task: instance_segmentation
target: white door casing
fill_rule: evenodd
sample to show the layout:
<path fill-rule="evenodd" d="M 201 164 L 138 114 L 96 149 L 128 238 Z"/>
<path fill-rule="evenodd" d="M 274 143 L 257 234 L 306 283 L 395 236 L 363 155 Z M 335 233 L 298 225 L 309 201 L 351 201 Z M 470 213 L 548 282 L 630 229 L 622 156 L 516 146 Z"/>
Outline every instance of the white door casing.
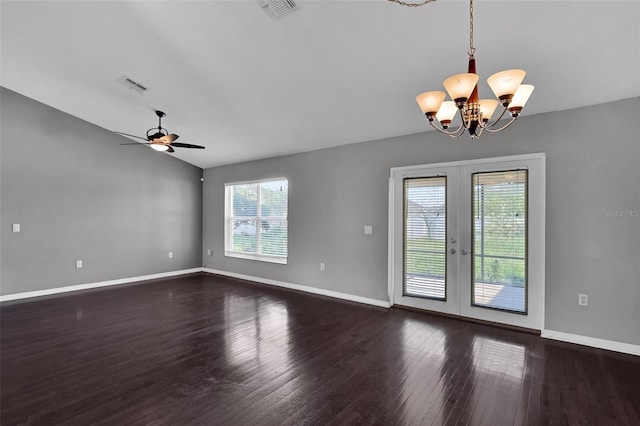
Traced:
<path fill-rule="evenodd" d="M 390 172 L 389 201 L 389 270 L 388 279 L 390 303 L 394 304 L 538 330 L 544 329 L 544 253 L 545 211 L 545 153 L 513 156 L 392 168 Z M 524 169 L 528 170 L 527 279 L 527 314 L 514 313 L 471 305 L 471 215 L 471 174 L 481 172 Z M 447 211 L 446 260 L 447 297 L 445 301 L 403 296 L 403 285 L 404 179 L 428 176 L 447 176 Z M 468 254 L 462 255 L 464 249 Z"/>

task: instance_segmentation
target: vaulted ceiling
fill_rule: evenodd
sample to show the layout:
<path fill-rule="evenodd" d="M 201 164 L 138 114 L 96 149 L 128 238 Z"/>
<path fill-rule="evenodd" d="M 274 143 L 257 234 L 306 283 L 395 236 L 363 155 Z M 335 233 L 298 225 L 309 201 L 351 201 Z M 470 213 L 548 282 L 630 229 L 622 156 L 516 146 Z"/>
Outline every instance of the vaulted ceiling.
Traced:
<path fill-rule="evenodd" d="M 275 22 L 253 1 L 1 1 L 1 85 L 105 128 L 143 136 L 146 130 L 157 125 L 156 108 L 168 113 L 162 125 L 180 136 L 180 141 L 207 146 L 205 150 L 176 149 L 174 156 L 203 168 L 425 131 L 429 127 L 414 100 L 417 93 L 429 90 L 442 90 L 442 79 L 466 71 L 468 43 L 468 1 L 441 0 L 413 9 L 383 0 L 357 1 L 325 1 L 297 0 L 298 10 Z M 640 96 L 640 1 L 501 1 L 475 0 L 475 42 L 481 97 L 492 97 L 485 80 L 490 74 L 504 69 L 519 68 L 527 70 L 526 82 L 537 86 L 522 115 L 554 111 Z M 150 88 L 142 95 L 117 83 L 124 75 Z M 608 125 L 605 117 L 593 126 Z"/>

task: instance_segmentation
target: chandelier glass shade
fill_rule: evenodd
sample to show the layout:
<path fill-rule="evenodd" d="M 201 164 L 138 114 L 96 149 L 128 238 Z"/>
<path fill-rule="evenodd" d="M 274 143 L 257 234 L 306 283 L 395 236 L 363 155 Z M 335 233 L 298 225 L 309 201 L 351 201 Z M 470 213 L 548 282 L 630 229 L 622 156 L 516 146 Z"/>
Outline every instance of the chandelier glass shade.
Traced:
<path fill-rule="evenodd" d="M 468 69 L 467 73 L 456 74 L 444 80 L 443 85 L 446 91 L 430 91 L 419 94 L 416 98 L 417 103 L 432 127 L 441 132 L 455 138 L 461 137 L 465 130 L 469 132 L 471 139 L 478 137 L 485 131 L 496 133 L 510 126 L 518 117 L 534 89 L 532 85 L 522 83 L 526 74 L 524 70 L 514 69 L 502 71 L 491 75 L 486 81 L 497 99 L 479 99 L 477 84 L 480 78 L 476 72 L 475 49 L 473 45 L 473 0 L 470 0 L 469 14 L 470 18 L 470 46 L 468 54 Z M 454 129 L 450 128 L 457 114 L 461 123 Z M 502 105 L 502 110 L 498 116 L 491 121 L 498 106 Z M 500 122 L 508 112 L 509 120 L 504 123 Z M 450 100 L 445 100 L 448 93 Z M 401 2 L 390 0 L 402 4 Z"/>

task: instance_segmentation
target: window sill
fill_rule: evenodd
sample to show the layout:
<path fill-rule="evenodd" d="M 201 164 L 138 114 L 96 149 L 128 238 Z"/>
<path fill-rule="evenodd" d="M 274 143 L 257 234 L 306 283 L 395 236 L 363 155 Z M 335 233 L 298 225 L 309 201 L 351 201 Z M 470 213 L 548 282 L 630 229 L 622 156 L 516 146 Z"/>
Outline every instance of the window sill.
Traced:
<path fill-rule="evenodd" d="M 283 264 L 287 264 L 287 257 L 283 257 L 263 255 L 250 254 L 237 252 L 225 252 L 225 257 L 231 257 L 259 261 L 272 263 Z"/>

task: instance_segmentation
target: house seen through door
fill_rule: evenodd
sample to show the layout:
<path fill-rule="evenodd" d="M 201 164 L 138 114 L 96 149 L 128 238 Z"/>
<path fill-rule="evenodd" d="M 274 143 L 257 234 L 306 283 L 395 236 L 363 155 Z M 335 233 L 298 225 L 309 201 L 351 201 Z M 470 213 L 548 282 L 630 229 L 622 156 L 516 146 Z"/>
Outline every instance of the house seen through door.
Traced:
<path fill-rule="evenodd" d="M 539 330 L 543 329 L 544 299 L 544 154 L 531 155 L 397 168 L 392 169 L 390 183 L 390 296 L 393 304 L 407 306 Z"/>

